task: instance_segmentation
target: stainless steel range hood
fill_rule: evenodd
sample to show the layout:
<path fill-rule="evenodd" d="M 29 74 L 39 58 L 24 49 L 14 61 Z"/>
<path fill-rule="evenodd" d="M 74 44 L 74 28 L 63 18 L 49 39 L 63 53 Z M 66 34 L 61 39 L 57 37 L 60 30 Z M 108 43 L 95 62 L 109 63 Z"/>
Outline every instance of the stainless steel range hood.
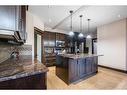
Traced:
<path fill-rule="evenodd" d="M 24 41 L 22 40 L 21 39 L 19 32 L 17 31 L 10 30 L 0 29 L 0 39 L 2 39 L 11 40 L 12 42 L 12 40 L 17 42 L 22 43 Z"/>

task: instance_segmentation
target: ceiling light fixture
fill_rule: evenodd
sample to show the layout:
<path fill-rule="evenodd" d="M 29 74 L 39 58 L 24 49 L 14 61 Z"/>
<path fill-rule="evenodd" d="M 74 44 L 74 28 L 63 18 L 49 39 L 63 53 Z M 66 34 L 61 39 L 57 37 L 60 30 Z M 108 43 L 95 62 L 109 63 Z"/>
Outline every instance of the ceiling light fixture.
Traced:
<path fill-rule="evenodd" d="M 78 16 L 80 17 L 80 32 L 78 36 L 81 38 L 85 36 L 82 34 L 82 19 L 83 15 Z"/>
<path fill-rule="evenodd" d="M 88 33 L 89 33 L 89 32 L 90 20 L 92 19 L 87 19 L 88 21 Z M 87 37 L 85 38 L 90 39 L 92 38 L 90 34 L 88 34 Z"/>
<path fill-rule="evenodd" d="M 69 34 L 70 36 L 74 36 L 74 33 L 72 27 L 73 29 L 72 24 L 72 17 L 73 11 L 71 9 L 70 13 L 71 17 L 70 24 L 70 30 Z"/>

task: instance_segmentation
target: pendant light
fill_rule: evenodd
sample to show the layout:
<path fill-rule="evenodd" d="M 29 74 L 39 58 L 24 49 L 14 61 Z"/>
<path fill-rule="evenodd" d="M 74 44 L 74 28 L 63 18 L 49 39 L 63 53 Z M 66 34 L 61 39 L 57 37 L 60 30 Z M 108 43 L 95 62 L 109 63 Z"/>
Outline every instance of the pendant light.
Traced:
<path fill-rule="evenodd" d="M 70 36 L 74 36 L 74 33 L 72 29 L 72 17 L 73 11 L 71 9 L 70 13 L 71 17 L 70 24 L 70 30 L 69 34 Z"/>
<path fill-rule="evenodd" d="M 92 19 L 87 19 L 88 21 L 88 33 L 89 33 L 89 28 L 90 20 Z M 87 37 L 85 38 L 90 39 L 92 38 L 90 34 L 88 34 Z"/>
<path fill-rule="evenodd" d="M 78 37 L 82 38 L 84 35 L 82 33 L 82 19 L 83 15 L 78 16 L 80 17 L 80 32 L 78 36 Z"/>

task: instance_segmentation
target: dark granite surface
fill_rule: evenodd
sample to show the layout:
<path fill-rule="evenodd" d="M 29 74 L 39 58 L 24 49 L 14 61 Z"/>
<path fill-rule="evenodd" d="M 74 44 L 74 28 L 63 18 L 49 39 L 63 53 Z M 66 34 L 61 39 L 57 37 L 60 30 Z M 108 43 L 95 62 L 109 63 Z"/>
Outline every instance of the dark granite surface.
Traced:
<path fill-rule="evenodd" d="M 73 59 L 77 59 L 90 57 L 100 56 L 104 56 L 103 55 L 91 54 L 60 54 L 57 56 L 61 56 Z"/>
<path fill-rule="evenodd" d="M 37 74 L 44 73 L 48 71 L 48 68 L 44 65 L 41 63 L 37 61 L 36 60 L 32 61 L 32 57 L 28 55 L 23 55 L 25 56 L 19 56 L 19 58 L 11 58 L 1 63 L 0 64 L 0 82 L 13 79 L 24 77 Z"/>

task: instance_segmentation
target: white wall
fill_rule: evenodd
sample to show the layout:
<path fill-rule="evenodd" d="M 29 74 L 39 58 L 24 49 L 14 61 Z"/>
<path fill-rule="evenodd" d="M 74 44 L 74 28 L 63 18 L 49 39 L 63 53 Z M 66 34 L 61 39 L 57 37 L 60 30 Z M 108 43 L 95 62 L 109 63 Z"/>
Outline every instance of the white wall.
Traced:
<path fill-rule="evenodd" d="M 33 19 L 34 23 L 33 21 L 35 27 L 36 27 L 41 30 L 44 31 L 44 24 L 41 20 L 40 18 L 35 15 L 33 15 Z"/>
<path fill-rule="evenodd" d="M 31 13 L 27 11 L 26 14 L 26 29 L 27 35 L 27 39 L 25 44 L 33 45 L 32 46 L 32 57 L 34 60 L 34 27 L 36 27 L 42 30 L 43 32 L 44 30 L 44 24 L 43 23 L 38 17 Z"/>
<path fill-rule="evenodd" d="M 33 19 L 33 15 L 31 13 L 27 12 L 26 13 L 26 28 L 27 36 L 26 43 L 24 44 L 32 45 L 32 59 L 34 59 L 34 30 Z"/>
<path fill-rule="evenodd" d="M 105 56 L 99 57 L 98 63 L 99 61 L 99 65 L 101 65 L 114 68 L 123 70 L 127 70 L 126 65 L 127 65 L 126 60 L 127 58 L 126 57 L 127 51 L 126 46 L 127 40 L 126 42 L 127 37 L 126 34 L 127 30 L 126 25 L 126 19 L 125 19 L 115 22 L 105 25 L 101 26 L 97 28 L 97 36 L 98 40 L 97 47 L 97 52 L 98 54 L 102 54 Z"/>

